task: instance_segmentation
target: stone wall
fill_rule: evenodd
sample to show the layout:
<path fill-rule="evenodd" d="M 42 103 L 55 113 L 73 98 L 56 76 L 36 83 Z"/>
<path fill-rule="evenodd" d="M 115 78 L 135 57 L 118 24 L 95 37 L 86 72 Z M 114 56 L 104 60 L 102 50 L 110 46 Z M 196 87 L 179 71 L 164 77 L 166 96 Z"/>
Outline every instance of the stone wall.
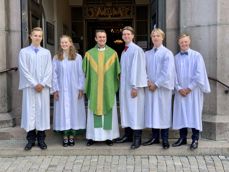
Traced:
<path fill-rule="evenodd" d="M 174 56 L 177 52 L 178 45 L 177 44 L 177 37 L 179 34 L 179 26 L 180 28 L 179 21 L 179 0 L 167 0 L 166 3 L 166 33 L 166 47 L 170 49 L 174 54 Z"/>
<path fill-rule="evenodd" d="M 0 0 L 0 40 L 0 50 L 1 54 L 0 59 L 0 70 L 3 70 L 9 68 L 18 66 L 18 54 L 20 49 L 21 41 L 21 33 L 20 29 L 21 25 L 20 20 L 20 8 L 17 7 L 20 6 L 20 1 L 14 0 L 9 1 L 5 0 Z M 13 119 L 15 119 L 20 116 L 20 104 L 21 100 L 20 94 L 18 90 L 18 72 L 11 71 L 11 72 L 0 74 L 0 127 L 4 127 L 11 126 L 15 124 Z"/>
<path fill-rule="evenodd" d="M 0 38 L 0 53 L 1 51 L 0 60 L 0 71 L 5 70 L 7 67 L 6 55 L 7 45 L 7 25 L 6 21 L 7 15 L 6 17 L 5 9 L 7 6 L 7 1 L 5 0 L 0 0 Z M 8 106 L 7 83 L 7 75 L 6 73 L 4 74 L 0 74 L 0 113 L 4 113 L 8 112 L 9 107 Z"/>
<path fill-rule="evenodd" d="M 6 1 L 8 2 L 8 7 L 7 11 L 8 15 L 7 22 L 8 20 L 8 26 L 7 47 L 7 62 L 8 68 L 15 67 L 19 66 L 18 65 L 18 55 L 21 48 L 21 23 L 20 12 L 20 8 L 18 8 L 20 5 L 20 1 L 15 0 Z M 9 108 L 10 113 L 13 118 L 18 118 L 21 114 L 21 91 L 20 93 L 18 89 L 19 79 L 19 71 L 15 72 L 13 71 L 8 73 L 8 88 L 10 91 L 8 94 L 10 98 L 10 103 L 9 101 L 10 110 Z"/>

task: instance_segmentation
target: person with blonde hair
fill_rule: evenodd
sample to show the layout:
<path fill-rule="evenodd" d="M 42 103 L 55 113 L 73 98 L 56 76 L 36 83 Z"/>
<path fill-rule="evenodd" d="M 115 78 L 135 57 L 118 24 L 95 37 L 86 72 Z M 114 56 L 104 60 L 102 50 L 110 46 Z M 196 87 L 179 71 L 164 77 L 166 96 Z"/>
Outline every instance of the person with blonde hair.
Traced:
<path fill-rule="evenodd" d="M 86 125 L 86 118 L 84 100 L 84 92 L 83 94 L 84 86 L 84 79 L 85 81 L 84 74 L 82 68 L 82 59 L 81 55 L 77 53 L 72 41 L 71 37 L 66 35 L 62 35 L 60 39 L 60 49 L 58 53 L 54 56 L 53 61 L 53 76 L 52 83 L 53 85 L 52 90 L 54 97 L 54 110 L 53 125 L 53 129 L 58 131 L 62 131 L 63 135 L 63 147 L 71 146 L 75 146 L 75 140 L 74 136 L 76 135 L 76 131 L 80 129 L 85 129 Z"/>
<path fill-rule="evenodd" d="M 151 33 L 151 39 L 153 43 L 153 48 L 150 50 L 145 52 L 147 65 L 146 69 L 148 78 L 148 87 L 145 91 L 145 127 L 152 128 L 152 137 L 148 141 L 143 143 L 144 146 L 160 143 L 160 130 L 161 132 L 162 146 L 164 149 L 168 149 L 170 145 L 168 140 L 169 130 L 172 124 L 172 92 L 174 88 L 175 79 L 175 75 L 174 58 L 173 54 L 167 47 L 163 46 L 163 42 L 165 35 L 163 31 L 159 28 L 155 28 Z"/>
<path fill-rule="evenodd" d="M 35 144 L 37 138 L 38 146 L 42 149 L 47 149 L 46 143 L 44 142 L 45 138 L 45 130 L 50 129 L 50 92 L 51 84 L 52 68 L 51 55 L 50 51 L 40 46 L 43 36 L 43 32 L 40 26 L 32 29 L 30 36 L 32 41 L 31 45 L 22 49 L 19 54 L 19 73 L 20 71 L 19 89 L 23 91 L 22 106 L 22 110 L 21 127 L 27 131 L 27 138 L 28 142 L 25 147 L 26 151 L 31 149 Z"/>
<path fill-rule="evenodd" d="M 182 33 L 178 39 L 178 43 L 180 47 L 180 52 L 176 54 L 175 59 L 176 76 L 175 93 L 174 105 L 173 114 L 173 129 L 179 129 L 180 137 L 172 146 L 176 147 L 187 144 L 187 138 L 188 128 L 192 128 L 192 142 L 190 146 L 191 151 L 198 148 L 199 133 L 202 131 L 202 113 L 204 97 L 204 93 L 210 93 L 210 87 L 206 70 L 204 61 L 202 56 L 199 52 L 195 51 L 190 48 L 191 39 L 188 34 Z"/>

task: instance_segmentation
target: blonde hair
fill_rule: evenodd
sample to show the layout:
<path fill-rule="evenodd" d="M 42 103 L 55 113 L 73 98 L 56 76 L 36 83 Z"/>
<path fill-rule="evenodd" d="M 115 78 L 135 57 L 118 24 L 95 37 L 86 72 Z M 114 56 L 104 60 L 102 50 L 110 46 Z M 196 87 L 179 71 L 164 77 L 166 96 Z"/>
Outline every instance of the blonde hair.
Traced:
<path fill-rule="evenodd" d="M 40 27 L 36 27 L 34 28 L 33 28 L 30 34 L 31 34 L 36 31 L 38 31 L 42 32 L 42 36 L 43 34 L 43 29 Z"/>
<path fill-rule="evenodd" d="M 61 39 L 66 38 L 68 39 L 71 44 L 70 49 L 69 47 L 68 59 L 70 60 L 74 60 L 76 59 L 76 55 L 77 51 L 74 45 L 71 37 L 67 35 L 62 35 L 60 38 L 60 42 L 61 40 Z M 63 50 L 60 46 L 58 53 L 56 55 L 57 59 L 61 61 L 64 59 L 63 52 Z"/>
<path fill-rule="evenodd" d="M 162 37 L 164 41 L 165 35 L 165 34 L 160 28 L 156 28 L 152 30 L 151 35 L 152 37 L 153 33 L 159 33 Z"/>
<path fill-rule="evenodd" d="M 135 33 L 134 29 L 130 26 L 126 26 L 122 29 L 122 33 L 125 29 L 126 30 L 130 31 L 134 36 L 135 34 Z"/>
<path fill-rule="evenodd" d="M 178 39 L 178 41 L 183 38 L 185 37 L 189 37 L 190 41 L 191 39 L 191 38 L 189 34 L 185 33 L 181 33 L 178 37 L 177 41 Z"/>

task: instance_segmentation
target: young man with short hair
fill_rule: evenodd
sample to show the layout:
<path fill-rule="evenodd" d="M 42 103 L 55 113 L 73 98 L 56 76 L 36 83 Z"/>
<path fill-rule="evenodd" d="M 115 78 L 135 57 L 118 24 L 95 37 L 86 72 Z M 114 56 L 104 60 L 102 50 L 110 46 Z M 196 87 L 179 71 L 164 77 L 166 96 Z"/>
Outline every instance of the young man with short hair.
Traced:
<path fill-rule="evenodd" d="M 38 146 L 42 149 L 47 149 L 46 143 L 44 142 L 45 138 L 45 130 L 50 129 L 50 90 L 51 86 L 52 66 L 51 55 L 50 51 L 40 46 L 43 36 L 43 32 L 40 26 L 32 29 L 30 36 L 32 42 L 31 45 L 22 49 L 19 54 L 19 66 L 20 76 L 19 89 L 23 91 L 22 108 L 22 112 L 21 127 L 25 129 L 27 133 L 27 138 L 28 142 L 26 146 L 25 145 L 25 150 L 30 150 L 35 144 L 36 138 L 38 142 Z"/>
<path fill-rule="evenodd" d="M 83 70 L 85 74 L 86 78 L 85 83 L 85 90 L 88 100 L 87 126 L 86 134 L 87 142 L 87 146 L 91 146 L 97 141 L 105 141 L 108 146 L 112 146 L 113 142 L 112 140 L 119 137 L 119 130 L 117 113 L 116 98 L 116 92 L 118 91 L 119 83 L 120 66 L 117 53 L 113 49 L 106 45 L 107 39 L 107 35 L 105 30 L 96 30 L 95 36 L 96 46 L 93 48 L 87 51 L 83 60 Z"/>
<path fill-rule="evenodd" d="M 203 107 L 204 93 L 210 93 L 210 87 L 206 70 L 204 61 L 202 56 L 199 52 L 195 51 L 190 48 L 191 39 L 189 35 L 185 34 L 181 34 L 178 40 L 178 43 L 180 47 L 180 51 L 175 57 L 176 79 L 175 89 L 176 88 L 175 94 L 173 116 L 173 129 L 179 129 L 180 133 L 180 138 L 172 145 L 175 147 L 187 144 L 187 138 L 188 128 L 192 128 L 192 142 L 190 146 L 191 151 L 198 148 L 199 132 L 202 131 L 202 111 Z"/>

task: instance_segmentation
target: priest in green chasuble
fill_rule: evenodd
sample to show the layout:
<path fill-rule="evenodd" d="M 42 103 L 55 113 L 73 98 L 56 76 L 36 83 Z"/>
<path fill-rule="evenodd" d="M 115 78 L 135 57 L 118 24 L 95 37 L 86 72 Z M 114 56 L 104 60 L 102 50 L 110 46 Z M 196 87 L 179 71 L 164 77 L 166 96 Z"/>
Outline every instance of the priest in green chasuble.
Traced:
<path fill-rule="evenodd" d="M 87 126 L 86 137 L 88 139 L 87 146 L 90 146 L 96 142 L 94 141 L 106 141 L 106 145 L 112 146 L 113 142 L 112 140 L 119 137 L 119 132 L 117 112 L 116 99 L 116 93 L 118 89 L 119 85 L 119 81 L 120 67 L 118 56 L 115 50 L 106 45 L 107 37 L 105 30 L 96 30 L 95 36 L 96 46 L 86 52 L 83 62 L 83 70 L 85 74 L 86 79 L 85 84 L 85 90 L 88 100 Z"/>

